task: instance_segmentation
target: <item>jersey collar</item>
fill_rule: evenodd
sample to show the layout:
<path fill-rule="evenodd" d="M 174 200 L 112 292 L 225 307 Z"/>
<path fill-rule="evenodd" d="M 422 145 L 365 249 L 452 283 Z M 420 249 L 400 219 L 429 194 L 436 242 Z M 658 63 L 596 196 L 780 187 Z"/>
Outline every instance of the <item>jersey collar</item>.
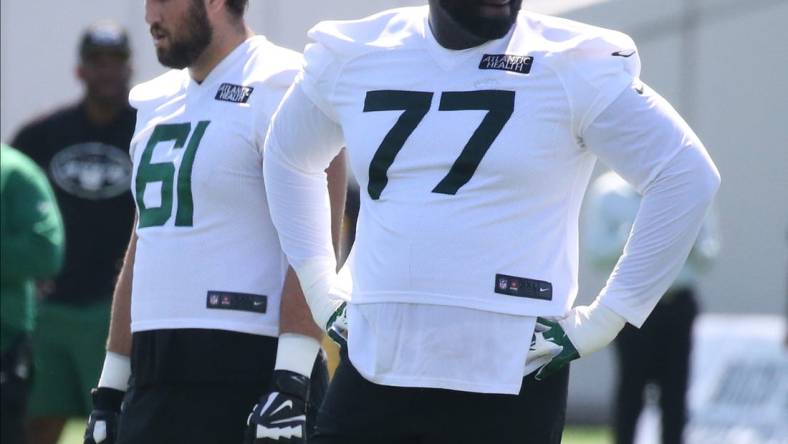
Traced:
<path fill-rule="evenodd" d="M 447 71 L 453 70 L 460 65 L 464 63 L 471 63 L 471 59 L 480 57 L 479 55 L 497 48 L 506 48 L 512 36 L 517 25 L 515 24 L 503 38 L 489 41 L 478 46 L 461 50 L 454 50 L 448 49 L 440 45 L 435 38 L 430 28 L 428 8 L 425 8 L 425 13 L 421 21 L 420 31 L 427 51 L 436 63 L 443 69 Z"/>
<path fill-rule="evenodd" d="M 187 87 L 187 92 L 195 92 L 207 90 L 212 90 L 218 80 L 223 78 L 225 73 L 234 65 L 237 60 L 247 53 L 250 47 L 256 42 L 268 42 L 264 36 L 256 35 L 247 39 L 235 48 L 211 70 L 207 77 L 201 83 L 197 83 L 189 74 L 189 81 Z"/>

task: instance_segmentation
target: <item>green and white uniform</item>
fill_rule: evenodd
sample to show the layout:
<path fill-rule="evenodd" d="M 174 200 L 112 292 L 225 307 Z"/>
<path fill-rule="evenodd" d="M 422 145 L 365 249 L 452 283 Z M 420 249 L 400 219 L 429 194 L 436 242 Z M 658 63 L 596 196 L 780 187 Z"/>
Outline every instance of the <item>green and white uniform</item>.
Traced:
<path fill-rule="evenodd" d="M 262 173 L 262 151 L 268 122 L 301 65 L 300 54 L 273 45 L 260 35 L 241 44 L 218 65 L 202 83 L 196 83 L 186 70 L 174 70 L 134 88 L 130 94 L 130 102 L 138 111 L 137 125 L 130 149 L 133 165 L 132 188 L 138 211 L 137 244 L 133 277 L 132 312 L 132 331 L 187 328 L 217 329 L 277 337 L 279 305 L 287 264 L 269 215 Z"/>
<path fill-rule="evenodd" d="M 35 318 L 35 292 L 34 279 L 53 276 L 62 265 L 64 243 L 63 224 L 52 190 L 42 170 L 29 158 L 17 150 L 3 145 L 0 166 L 0 246 L 2 275 L 0 279 L 0 351 L 4 352 L 19 335 L 32 332 Z"/>

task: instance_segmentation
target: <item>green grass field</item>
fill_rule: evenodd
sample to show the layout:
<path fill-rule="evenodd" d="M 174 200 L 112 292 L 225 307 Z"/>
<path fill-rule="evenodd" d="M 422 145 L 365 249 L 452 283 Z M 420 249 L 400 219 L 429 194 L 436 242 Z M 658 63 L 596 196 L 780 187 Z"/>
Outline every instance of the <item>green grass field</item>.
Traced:
<path fill-rule="evenodd" d="M 610 444 L 612 441 L 609 430 L 603 427 L 567 427 L 563 437 L 562 444 Z M 81 444 L 85 421 L 79 421 L 75 420 L 68 423 L 59 444 Z"/>

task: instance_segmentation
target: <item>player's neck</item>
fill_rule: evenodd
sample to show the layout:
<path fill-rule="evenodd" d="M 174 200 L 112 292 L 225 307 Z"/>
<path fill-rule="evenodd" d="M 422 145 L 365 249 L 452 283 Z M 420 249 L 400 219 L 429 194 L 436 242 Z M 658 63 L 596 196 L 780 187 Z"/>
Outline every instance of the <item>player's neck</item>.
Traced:
<path fill-rule="evenodd" d="M 253 36 L 254 32 L 244 24 L 229 24 L 223 29 L 215 28 L 212 42 L 198 58 L 189 68 L 190 76 L 198 83 L 204 81 L 213 69 L 236 48 L 249 38 Z"/>
<path fill-rule="evenodd" d="M 429 24 L 430 30 L 438 43 L 444 48 L 454 50 L 461 50 L 483 45 L 487 40 L 473 34 L 466 30 L 453 19 L 446 11 L 439 7 L 430 7 L 429 12 Z"/>
<path fill-rule="evenodd" d="M 111 101 L 113 100 L 102 100 L 87 96 L 84 101 L 84 109 L 89 122 L 96 126 L 104 126 L 109 124 L 114 121 L 126 105 L 125 100 Z"/>

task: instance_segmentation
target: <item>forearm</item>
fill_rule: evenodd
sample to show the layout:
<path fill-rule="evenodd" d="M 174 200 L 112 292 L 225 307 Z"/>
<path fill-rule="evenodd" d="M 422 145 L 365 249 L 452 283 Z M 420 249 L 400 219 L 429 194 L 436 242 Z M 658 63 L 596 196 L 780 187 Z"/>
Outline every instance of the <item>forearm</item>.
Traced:
<path fill-rule="evenodd" d="M 280 311 L 280 334 L 294 333 L 307 336 L 321 341 L 323 334 L 321 328 L 317 326 L 312 316 L 300 286 L 296 274 L 291 267 L 287 273 L 283 290 Z"/>
<path fill-rule="evenodd" d="M 132 342 L 130 308 L 131 310 L 131 298 L 133 275 L 133 271 L 137 240 L 137 234 L 133 230 L 130 239 L 130 240 L 116 284 L 113 297 L 109 334 L 107 341 L 107 351 L 126 356 L 130 356 Z M 136 219 L 134 225 L 136 227 Z"/>
<path fill-rule="evenodd" d="M 324 332 L 318 327 L 313 318 L 300 287 L 298 279 L 291 267 L 286 276 L 280 309 L 280 331 L 275 369 L 292 371 L 307 376 L 311 375 L 311 370 L 317 354 L 320 348 L 320 342 Z"/>

